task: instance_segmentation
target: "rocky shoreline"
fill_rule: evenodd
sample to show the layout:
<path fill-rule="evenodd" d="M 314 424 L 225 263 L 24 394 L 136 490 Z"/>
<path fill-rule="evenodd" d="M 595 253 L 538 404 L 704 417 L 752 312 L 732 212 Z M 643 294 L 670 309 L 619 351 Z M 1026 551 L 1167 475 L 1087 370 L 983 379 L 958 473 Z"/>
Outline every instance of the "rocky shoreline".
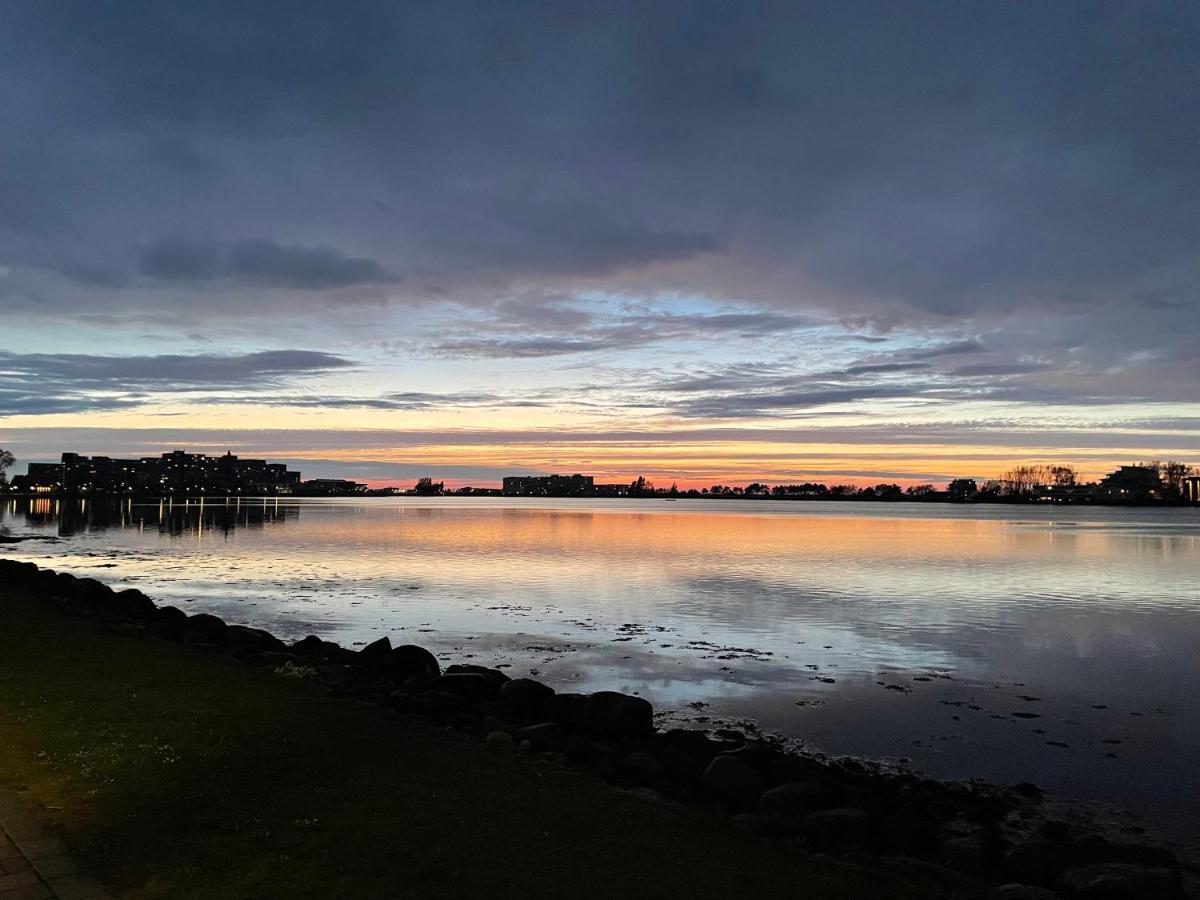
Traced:
<path fill-rule="evenodd" d="M 1187 896 L 1192 874 L 1169 848 L 1114 838 L 1081 819 L 1060 816 L 1036 786 L 946 782 L 881 769 L 855 760 L 824 760 L 790 751 L 779 743 L 727 731 L 655 730 L 653 706 L 643 698 L 614 692 L 563 693 L 530 678 L 511 678 L 499 669 L 470 664 L 442 665 L 430 651 L 414 645 L 393 646 L 387 636 L 355 651 L 312 635 L 289 645 L 265 631 L 157 604 L 139 590 L 114 591 L 102 582 L 0 558 L 0 584 L 46 598 L 67 614 L 94 617 L 110 627 L 171 642 L 197 651 L 229 655 L 246 664 L 269 668 L 279 675 L 310 679 L 334 693 L 457 730 L 498 750 L 549 757 L 588 770 L 653 802 L 676 803 L 728 818 L 737 826 L 769 839 L 865 861 L 912 866 L 968 896 L 992 895 L 1013 898 L 1173 898 Z"/>

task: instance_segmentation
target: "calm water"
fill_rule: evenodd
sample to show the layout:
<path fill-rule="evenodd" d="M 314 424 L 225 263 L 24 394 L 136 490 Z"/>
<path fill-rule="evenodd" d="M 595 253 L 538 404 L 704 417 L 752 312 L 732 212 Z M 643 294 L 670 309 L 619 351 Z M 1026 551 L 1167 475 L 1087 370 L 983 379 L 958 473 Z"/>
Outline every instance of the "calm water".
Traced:
<path fill-rule="evenodd" d="M 933 775 L 1033 781 L 1063 794 L 1135 809 L 1175 833 L 1200 832 L 1200 510 L 1058 509 L 776 502 L 381 499 L 128 505 L 114 509 L 10 501 L 0 507 L 0 529 L 63 537 L 2 548 L 5 555 L 140 588 L 155 597 L 299 637 L 312 632 L 352 645 L 389 633 L 394 642 L 422 643 L 444 658 L 505 666 L 512 675 L 531 673 L 561 689 L 615 689 L 640 693 L 677 719 L 717 726 L 746 720 L 824 752 L 898 759 Z"/>

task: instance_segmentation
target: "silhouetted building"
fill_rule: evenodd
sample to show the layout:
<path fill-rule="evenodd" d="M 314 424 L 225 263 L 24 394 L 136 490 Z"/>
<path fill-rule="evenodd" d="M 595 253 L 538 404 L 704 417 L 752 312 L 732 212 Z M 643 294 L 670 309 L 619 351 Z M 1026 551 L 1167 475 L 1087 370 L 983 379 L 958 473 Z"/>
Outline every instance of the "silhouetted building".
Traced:
<path fill-rule="evenodd" d="M 546 497 L 591 496 L 595 493 L 593 477 L 578 474 L 568 476 L 562 475 L 536 476 L 512 476 L 503 478 L 503 495 L 508 496 L 539 496 Z"/>
<path fill-rule="evenodd" d="M 366 484 L 342 479 L 314 479 L 300 483 L 295 493 L 306 496 L 348 496 L 365 494 L 368 488 Z"/>
<path fill-rule="evenodd" d="M 1191 503 L 1200 503 L 1200 476 L 1188 476 L 1183 478 L 1181 485 L 1181 492 L 1185 500 Z"/>
<path fill-rule="evenodd" d="M 29 463 L 27 475 L 14 479 L 14 487 L 34 493 L 88 494 L 93 493 L 170 495 L 239 494 L 291 494 L 300 481 L 300 473 L 259 459 L 241 459 L 229 453 L 219 458 L 177 450 L 160 456 L 137 459 L 115 459 L 104 456 L 86 457 L 74 452 L 64 452 L 60 464 Z"/>
<path fill-rule="evenodd" d="M 1149 466 L 1123 466 L 1106 477 L 1099 483 L 1099 491 L 1102 497 L 1111 502 L 1145 502 L 1159 500 L 1163 497 L 1164 488 L 1157 469 Z"/>

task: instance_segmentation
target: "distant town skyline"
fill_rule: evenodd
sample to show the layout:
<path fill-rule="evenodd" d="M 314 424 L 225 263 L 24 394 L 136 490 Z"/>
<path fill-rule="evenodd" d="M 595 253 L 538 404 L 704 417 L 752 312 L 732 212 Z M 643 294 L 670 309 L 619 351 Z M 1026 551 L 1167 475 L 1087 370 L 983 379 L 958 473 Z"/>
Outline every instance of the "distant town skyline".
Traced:
<path fill-rule="evenodd" d="M 1144 458 L 1200 462 L 1200 249 L 1199 59 L 1200 5 L 1179 3 L 893 4 L 403 4 L 341 10 L 324 4 L 230 5 L 168 4 L 15 3 L 0 30 L 0 115 L 0 443 L 22 460 L 53 461 L 62 448 L 134 458 L 170 447 L 280 459 L 313 475 L 384 485 L 429 476 L 449 484 L 496 484 L 512 473 L 588 472 L 606 484 L 638 477 L 692 488 L 733 481 L 915 484 L 994 476 L 1020 462 L 1071 463 L 1089 480 Z"/>

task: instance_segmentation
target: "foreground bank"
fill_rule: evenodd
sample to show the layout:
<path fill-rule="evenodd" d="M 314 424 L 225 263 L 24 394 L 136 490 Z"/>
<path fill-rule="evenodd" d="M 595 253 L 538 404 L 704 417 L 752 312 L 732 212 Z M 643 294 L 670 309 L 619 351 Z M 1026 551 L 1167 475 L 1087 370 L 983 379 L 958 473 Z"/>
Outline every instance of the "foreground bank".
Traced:
<path fill-rule="evenodd" d="M 421 648 L 378 642 L 357 653 L 311 637 L 288 647 L 267 633 L 156 605 L 137 591 L 114 592 L 96 581 L 0 562 L 0 584 L 6 585 L 0 689 L 6 732 L 4 771 L 15 772 L 79 845 L 107 859 L 124 890 L 146 896 L 424 896 L 489 890 L 492 894 L 744 895 L 766 891 L 822 896 L 985 896 L 1001 883 L 1018 881 L 1075 896 L 1179 896 L 1184 875 L 1171 852 L 1107 839 L 1050 816 L 1037 790 L 944 784 L 795 756 L 768 744 L 689 731 L 655 732 L 649 703 L 607 691 L 584 698 L 473 665 L 446 667 Z M 563 763 L 589 770 L 633 792 L 618 793 L 564 768 Z M 1036 896 L 1034 889 L 1009 887 L 1007 896 Z"/>

